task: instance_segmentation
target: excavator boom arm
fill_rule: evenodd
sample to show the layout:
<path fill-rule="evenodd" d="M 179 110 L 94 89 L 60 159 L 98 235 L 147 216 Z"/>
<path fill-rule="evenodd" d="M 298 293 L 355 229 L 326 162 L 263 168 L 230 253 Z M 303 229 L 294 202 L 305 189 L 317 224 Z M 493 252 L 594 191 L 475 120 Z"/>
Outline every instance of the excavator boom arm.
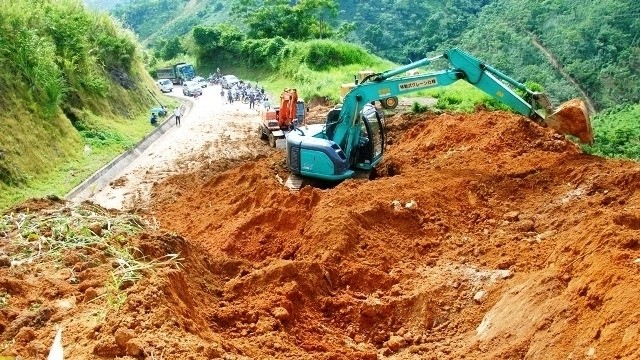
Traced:
<path fill-rule="evenodd" d="M 359 119 L 357 115 L 366 103 L 390 97 L 395 97 L 425 89 L 449 85 L 459 80 L 463 80 L 504 103 L 518 113 L 533 119 L 547 122 L 545 118 L 553 112 L 546 95 L 532 91 L 524 85 L 495 68 L 482 62 L 478 59 L 457 48 L 449 50 L 439 57 L 428 58 L 379 74 L 372 74 L 360 84 L 352 89 L 344 98 L 341 114 L 330 139 L 337 143 L 345 150 L 345 154 L 349 157 L 359 138 L 360 128 L 357 123 Z M 441 58 L 446 58 L 451 66 L 446 70 L 410 76 L 396 76 L 411 70 L 427 65 Z M 508 84 L 526 93 L 528 99 L 521 98 Z M 562 130 L 561 126 L 556 126 L 556 117 L 547 123 L 557 129 Z M 590 129 L 588 114 L 585 114 L 585 120 L 579 119 Z M 592 141 L 587 138 L 585 142 Z"/>

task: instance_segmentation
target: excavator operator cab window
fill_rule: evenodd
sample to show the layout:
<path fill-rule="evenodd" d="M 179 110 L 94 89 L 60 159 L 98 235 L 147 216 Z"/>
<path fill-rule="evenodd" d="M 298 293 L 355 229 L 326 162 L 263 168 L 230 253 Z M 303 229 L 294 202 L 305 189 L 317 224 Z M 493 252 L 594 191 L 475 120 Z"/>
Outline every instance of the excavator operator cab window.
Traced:
<path fill-rule="evenodd" d="M 365 165 L 370 164 L 381 157 L 384 149 L 384 137 L 383 133 L 384 117 L 374 106 L 369 105 L 364 107 L 361 113 L 362 129 L 360 145 L 355 163 L 360 163 Z"/>

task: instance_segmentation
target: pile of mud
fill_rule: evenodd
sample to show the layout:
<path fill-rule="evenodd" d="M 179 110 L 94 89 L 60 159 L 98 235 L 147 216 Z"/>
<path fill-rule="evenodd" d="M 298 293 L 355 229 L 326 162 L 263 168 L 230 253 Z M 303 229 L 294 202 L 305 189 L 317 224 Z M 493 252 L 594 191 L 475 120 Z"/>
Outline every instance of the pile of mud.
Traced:
<path fill-rule="evenodd" d="M 523 117 L 499 112 L 483 112 L 472 115 L 396 116 L 388 124 L 394 138 L 374 181 L 347 181 L 330 190 L 305 188 L 297 194 L 285 191 L 274 175 L 281 159 L 274 156 L 196 181 L 193 175 L 174 178 L 157 188 L 153 212 L 163 226 L 204 247 L 211 256 L 247 261 L 254 268 L 225 285 L 235 296 L 223 307 L 238 315 L 257 309 L 266 316 L 282 306 L 286 311 L 286 320 L 275 319 L 282 327 L 263 345 L 264 335 L 253 331 L 260 318 L 232 318 L 234 323 L 214 330 L 256 357 L 267 355 L 285 358 L 300 351 L 311 357 L 316 352 L 372 357 L 377 354 L 422 358 L 562 357 L 594 354 L 605 357 L 637 355 L 638 311 L 625 305 L 637 301 L 640 215 L 639 206 L 640 166 L 633 162 L 608 160 L 582 154 L 576 145 Z M 283 342 L 282 348 L 263 353 L 266 344 Z M 392 133 L 407 123 L 416 123 L 401 134 Z M 210 300 L 213 309 L 219 308 L 214 298 Z"/>
<path fill-rule="evenodd" d="M 101 322 L 79 328 L 64 340 L 74 358 L 98 359 L 126 355 L 139 358 L 364 359 L 388 358 L 399 359 L 594 358 L 640 358 L 640 311 L 637 306 L 640 281 L 640 166 L 636 162 L 609 160 L 582 154 L 577 146 L 557 134 L 522 117 L 502 112 L 482 112 L 470 115 L 396 115 L 387 121 L 391 143 L 372 181 L 350 180 L 328 190 L 306 187 L 298 192 L 288 192 L 277 179 L 284 160 L 282 154 L 268 155 L 225 170 L 219 168 L 173 177 L 155 186 L 147 220 L 160 226 L 160 233 L 151 232 L 133 241 L 150 260 L 179 252 L 182 265 L 156 268 L 124 291 L 127 300 Z M 30 345 L 53 337 L 53 323 L 70 321 L 64 315 L 31 322 L 32 331 L 8 348 L 17 355 L 41 357 L 43 347 Z M 6 332 L 21 315 L 7 315 L 8 309 L 17 312 L 10 302 L 0 313 L 2 341 L 11 341 Z M 20 278 L 12 267 L 0 271 L 20 283 Z M 2 285 L 12 297 L 26 296 L 7 284 Z M 82 291 L 73 285 L 62 293 L 80 296 Z M 86 311 L 88 305 L 79 300 L 75 306 Z M 97 294 L 105 290 L 96 282 Z"/>

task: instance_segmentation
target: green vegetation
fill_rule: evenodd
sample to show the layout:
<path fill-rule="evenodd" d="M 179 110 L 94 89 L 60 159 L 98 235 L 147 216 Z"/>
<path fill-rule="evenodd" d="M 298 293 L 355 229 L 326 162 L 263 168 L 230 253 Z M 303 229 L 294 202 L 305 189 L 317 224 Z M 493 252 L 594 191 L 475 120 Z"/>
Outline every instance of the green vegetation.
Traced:
<path fill-rule="evenodd" d="M 636 34 L 640 33 L 640 3 L 627 0 L 590 1 L 578 3 L 568 0 L 559 0 L 539 2 L 525 2 L 521 0 L 496 0 L 485 6 L 472 27 L 459 38 L 460 46 L 480 56 L 486 61 L 520 78 L 527 76 L 532 80 L 545 85 L 545 89 L 559 101 L 578 96 L 588 99 L 596 110 L 624 104 L 640 102 L 640 39 Z M 554 64 L 550 57 L 556 60 L 558 65 Z"/>
<path fill-rule="evenodd" d="M 587 152 L 602 156 L 628 158 L 640 160 L 640 105 L 634 105 L 632 106 L 624 106 L 607 110 L 597 115 L 592 121 L 593 129 L 595 136 L 595 142 L 593 146 L 584 148 Z"/>
<path fill-rule="evenodd" d="M 537 91 L 545 91 L 556 104 L 574 97 L 581 97 L 595 110 L 606 110 L 594 118 L 596 145 L 586 151 L 607 156 L 620 156 L 638 159 L 637 146 L 640 129 L 637 125 L 637 105 L 640 100 L 640 38 L 634 35 L 640 33 L 640 3 L 623 0 L 610 0 L 577 4 L 570 0 L 557 0 L 532 3 L 521 0 L 489 0 L 480 2 L 464 0 L 414 2 L 402 0 L 393 0 L 385 3 L 339 1 L 340 7 L 339 18 L 346 20 L 358 19 L 364 21 L 362 26 L 351 27 L 328 16 L 323 17 L 336 28 L 355 30 L 347 35 L 347 39 L 360 43 L 378 55 L 402 63 L 418 59 L 454 46 L 459 46 Z M 241 68 L 264 68 L 277 73 L 270 78 L 276 91 L 286 86 L 296 86 L 306 99 L 316 97 L 336 101 L 338 84 L 352 80 L 340 74 L 354 74 L 365 68 L 381 71 L 394 67 L 391 63 L 367 54 L 348 43 L 324 43 L 313 40 L 304 44 L 296 44 L 285 39 L 320 37 L 303 31 L 291 35 L 292 30 L 274 37 L 267 31 L 252 31 L 252 41 L 236 37 L 236 44 L 243 44 L 243 58 L 251 61 L 241 64 Z M 435 107 L 443 110 L 471 112 L 478 107 L 509 110 L 504 104 L 463 82 L 459 82 L 451 86 L 424 92 L 438 99 Z M 223 56 L 211 56 L 213 49 L 199 48 L 196 40 L 196 49 L 205 50 L 197 56 L 204 62 L 229 63 Z M 234 46 L 223 43 L 214 51 L 218 54 L 228 52 Z M 265 8 L 271 17 L 286 18 Z M 379 24 L 408 24 L 412 26 L 382 26 Z M 341 31 L 333 31 L 334 39 L 344 35 Z M 248 27 L 256 26 L 248 13 Z M 226 26 L 226 33 L 241 32 Z M 255 1 L 239 0 L 235 3 L 260 3 Z M 350 48 L 346 52 L 341 48 L 344 44 Z M 505 22 L 505 14 L 509 14 L 509 21 Z"/>
<path fill-rule="evenodd" d="M 305 99 L 321 98 L 336 102 L 340 100 L 339 95 L 340 84 L 354 81 L 352 76 L 364 68 L 382 71 L 393 67 L 392 63 L 371 55 L 359 46 L 342 42 L 323 40 L 314 40 L 303 42 L 291 41 L 280 37 L 265 39 L 248 39 L 242 32 L 228 25 L 218 25 L 213 27 L 199 26 L 194 28 L 190 40 L 190 51 L 196 55 L 199 69 L 212 69 L 219 66 L 224 74 L 232 71 L 238 75 L 263 83 L 271 93 L 279 93 L 284 87 L 296 87 Z M 225 64 L 233 64 L 233 70 L 229 66 Z"/>
<path fill-rule="evenodd" d="M 340 84 L 353 81 L 351 76 L 361 70 L 370 69 L 379 72 L 398 66 L 370 54 L 358 46 L 344 42 L 321 40 L 312 40 L 304 42 L 291 41 L 281 37 L 258 39 L 248 39 L 244 33 L 229 25 L 218 25 L 211 27 L 201 26 L 194 28 L 190 39 L 184 42 L 190 44 L 189 51 L 195 54 L 200 68 L 214 68 L 219 65 L 225 73 L 233 72 L 245 78 L 251 78 L 263 84 L 270 93 L 278 94 L 284 87 L 296 87 L 301 95 L 306 99 L 321 99 L 325 101 L 338 102 Z M 628 148 L 634 149 L 633 140 L 638 138 L 640 128 L 631 126 L 630 118 L 633 111 L 617 108 L 606 112 L 606 122 L 596 117 L 594 126 L 599 135 L 595 139 L 600 145 L 586 151 L 609 156 L 622 156 L 638 158 L 638 154 Z M 510 110 L 507 106 L 496 99 L 480 91 L 463 80 L 450 86 L 416 93 L 415 96 L 430 96 L 438 99 L 435 107 L 441 110 L 471 112 L 481 107 L 490 110 Z M 543 87 L 533 80 L 541 79 L 532 73 L 531 79 L 523 78 L 528 88 L 534 91 L 544 91 Z M 606 127 L 617 123 L 626 124 L 624 130 L 600 131 L 601 127 Z M 414 106 L 414 112 L 425 111 L 419 106 Z M 233 68 L 225 67 L 224 64 L 233 64 Z M 607 149 L 601 148 L 607 144 Z"/>
<path fill-rule="evenodd" d="M 223 23 L 230 20 L 230 9 L 225 0 L 218 0 L 180 1 L 174 0 L 130 0 L 119 4 L 112 10 L 113 14 L 127 26 L 134 30 L 144 44 L 149 46 L 159 52 L 167 42 L 174 41 L 191 32 L 193 27 L 199 25 L 210 25 Z"/>
<path fill-rule="evenodd" d="M 135 37 L 115 24 L 108 15 L 88 12 L 79 0 L 40 0 L 33 2 L 7 0 L 0 3 L 0 64 L 4 70 L 0 75 L 0 105 L 3 109 L 0 119 L 4 129 L 0 134 L 0 208 L 5 208 L 28 197 L 53 193 L 62 195 L 112 158 L 133 144 L 152 128 L 147 124 L 146 111 L 154 102 L 146 88 L 155 88 L 142 63 Z"/>
<path fill-rule="evenodd" d="M 237 0 L 233 2 L 232 13 L 236 18 L 245 19 L 248 30 L 246 35 L 250 38 L 257 39 L 281 37 L 286 39 L 297 40 L 319 39 L 332 37 L 334 31 L 329 23 L 336 19 L 339 4 L 334 0 L 301 0 L 293 2 L 289 0 Z"/>
<path fill-rule="evenodd" d="M 414 102 L 411 107 L 411 111 L 416 114 L 418 114 L 426 112 L 428 109 L 428 107 L 417 102 Z"/>
<path fill-rule="evenodd" d="M 252 39 L 280 37 L 284 39 L 308 39 L 332 37 L 361 45 L 377 56 L 399 63 L 413 61 L 459 46 L 520 80 L 532 80 L 542 84 L 556 103 L 578 96 L 586 98 L 595 110 L 640 102 L 640 39 L 636 34 L 640 33 L 640 2 L 628 0 L 611 0 L 576 2 L 572 0 L 556 0 L 532 2 L 524 0 L 460 0 L 426 1 L 392 0 L 381 2 L 358 0 L 309 0 L 293 2 L 282 0 L 236 0 L 223 4 L 218 0 L 203 0 L 196 3 L 133 0 L 130 4 L 119 6 L 116 14 L 137 31 L 140 27 L 164 24 L 149 32 L 139 31 L 140 35 L 159 50 L 168 42 L 189 32 L 189 26 L 178 29 L 172 25 L 164 26 L 167 22 L 163 14 L 172 13 L 175 17 L 170 23 L 190 20 L 191 24 L 211 26 L 223 22 L 235 24 Z M 155 41 L 160 36 L 168 40 Z"/>

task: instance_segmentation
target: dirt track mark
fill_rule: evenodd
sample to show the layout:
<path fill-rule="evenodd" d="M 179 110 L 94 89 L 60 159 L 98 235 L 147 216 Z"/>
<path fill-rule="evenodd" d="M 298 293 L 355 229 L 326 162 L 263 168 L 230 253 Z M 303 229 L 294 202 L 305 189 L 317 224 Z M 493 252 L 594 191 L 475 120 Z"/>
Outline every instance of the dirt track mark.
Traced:
<path fill-rule="evenodd" d="M 590 113 L 596 113 L 595 106 L 594 107 L 593 101 L 583 89 L 580 85 L 569 73 L 565 71 L 562 65 L 554 55 L 543 45 L 535 34 L 531 32 L 528 32 L 532 39 L 532 43 L 546 56 L 553 67 L 558 70 L 559 73 L 577 89 L 585 100 L 588 107 Z"/>

